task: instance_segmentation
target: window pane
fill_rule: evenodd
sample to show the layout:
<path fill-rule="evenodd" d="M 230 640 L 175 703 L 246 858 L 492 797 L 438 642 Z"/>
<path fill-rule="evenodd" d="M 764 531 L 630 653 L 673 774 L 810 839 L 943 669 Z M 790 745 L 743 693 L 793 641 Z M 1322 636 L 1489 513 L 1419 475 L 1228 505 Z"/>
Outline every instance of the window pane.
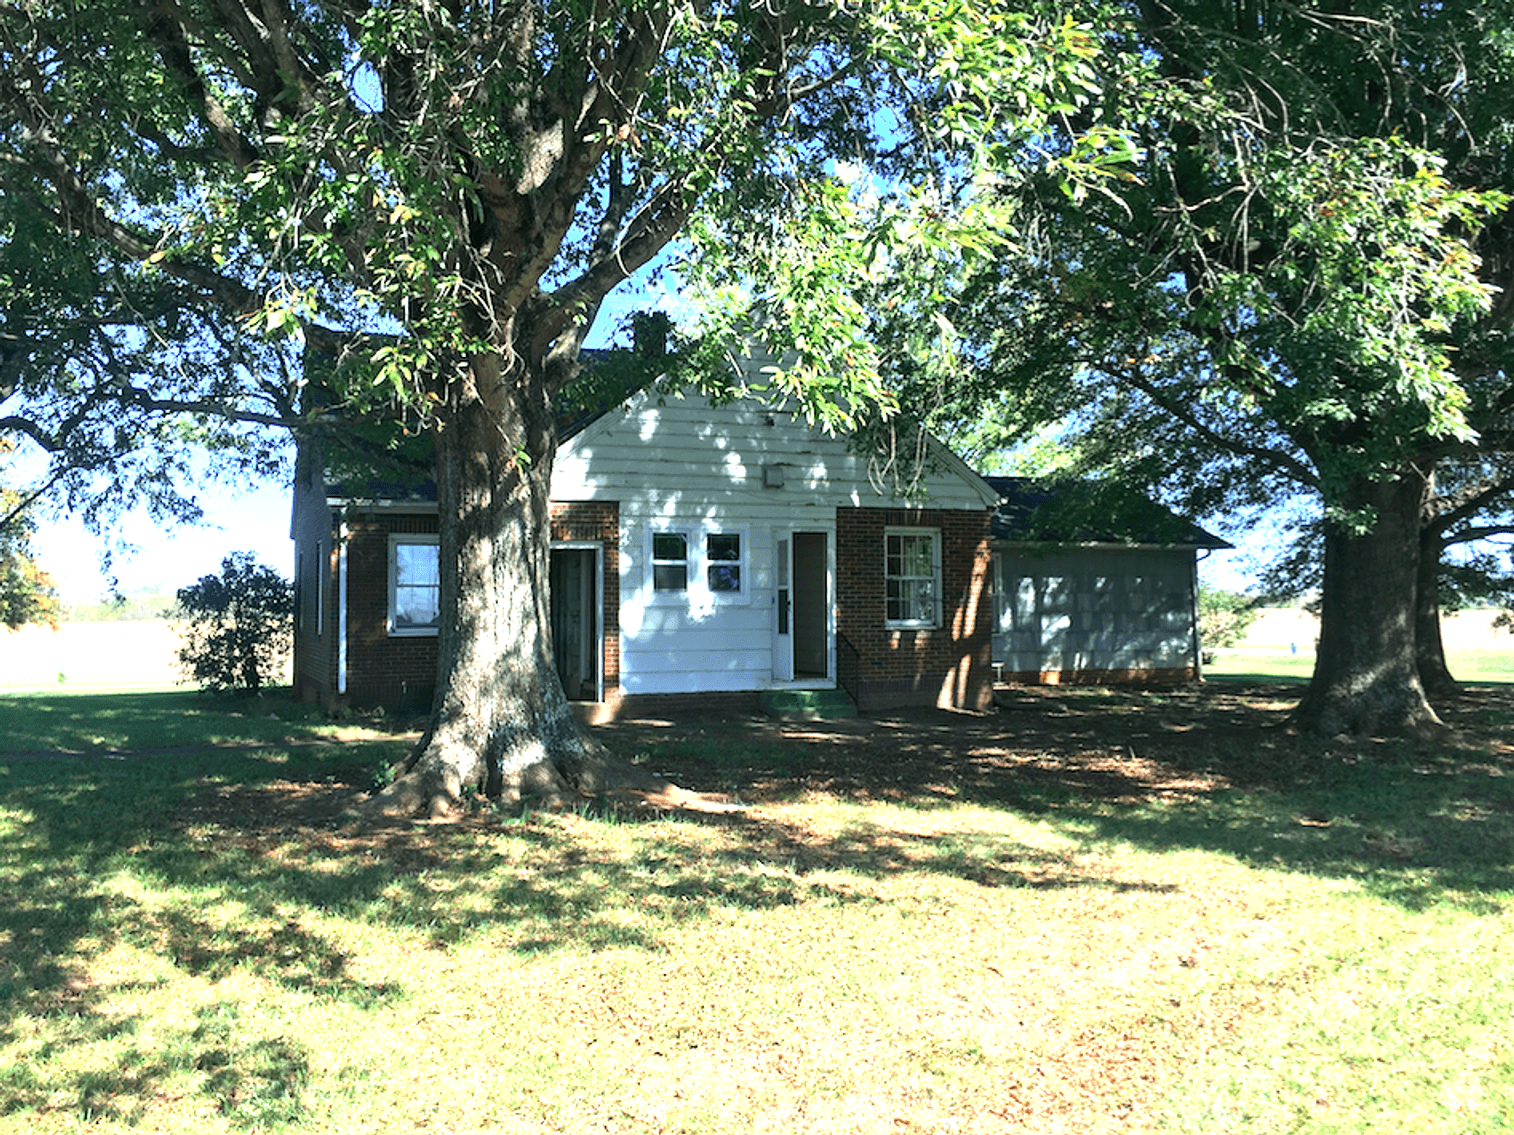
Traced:
<path fill-rule="evenodd" d="M 740 534 L 711 534 L 707 536 L 707 558 L 712 561 L 739 561 L 741 557 L 740 548 Z"/>
<path fill-rule="evenodd" d="M 654 564 L 653 572 L 654 580 L 654 589 L 660 591 L 687 590 L 687 564 Z"/>
<path fill-rule="evenodd" d="M 911 580 L 912 593 L 911 600 L 914 613 L 912 617 L 923 622 L 933 622 L 935 618 L 935 583 L 933 579 Z"/>
<path fill-rule="evenodd" d="M 929 577 L 933 571 L 932 540 L 925 536 L 906 536 L 904 540 L 901 575 L 916 577 Z"/>
<path fill-rule="evenodd" d="M 709 589 L 713 592 L 726 593 L 739 593 L 741 589 L 741 537 L 739 533 L 713 533 L 706 536 L 707 577 Z"/>
<path fill-rule="evenodd" d="M 931 580 L 893 580 L 888 582 L 886 618 L 895 621 L 929 622 L 934 620 L 934 587 Z"/>
<path fill-rule="evenodd" d="M 894 621 L 919 621 L 928 617 L 926 610 L 922 609 L 921 592 L 923 581 L 903 580 L 889 580 L 887 587 L 887 619 Z"/>
<path fill-rule="evenodd" d="M 683 533 L 664 532 L 652 534 L 653 577 L 653 586 L 655 591 L 683 591 L 687 589 L 688 570 L 687 566 L 688 550 L 687 536 Z"/>
<path fill-rule="evenodd" d="M 653 561 L 679 561 L 687 559 L 687 549 L 686 536 L 681 533 L 658 533 L 653 535 Z"/>
<path fill-rule="evenodd" d="M 439 625 L 439 607 L 437 593 L 432 589 L 396 588 L 396 601 L 395 626 L 408 628 L 433 627 Z"/>
<path fill-rule="evenodd" d="M 403 543 L 394 546 L 395 587 L 394 592 L 394 627 L 413 629 L 439 626 L 439 559 L 437 546 L 432 544 Z"/>
<path fill-rule="evenodd" d="M 939 587 L 936 560 L 937 537 L 933 532 L 885 534 L 885 616 L 888 622 L 926 626 L 934 625 L 937 619 L 936 598 Z"/>
<path fill-rule="evenodd" d="M 396 583 L 402 586 L 412 585 L 437 586 L 439 582 L 439 559 L 437 546 L 428 544 L 399 544 L 395 547 Z"/>

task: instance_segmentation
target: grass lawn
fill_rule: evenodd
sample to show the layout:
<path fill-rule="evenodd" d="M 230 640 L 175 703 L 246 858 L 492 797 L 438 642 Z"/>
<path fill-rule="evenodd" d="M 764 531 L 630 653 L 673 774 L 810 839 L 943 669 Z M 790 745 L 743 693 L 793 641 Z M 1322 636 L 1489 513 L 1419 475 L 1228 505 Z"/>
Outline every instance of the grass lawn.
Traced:
<path fill-rule="evenodd" d="M 1204 667 L 1205 677 L 1224 680 L 1238 678 L 1250 681 L 1309 681 L 1314 665 L 1314 645 L 1318 635 L 1318 618 L 1294 608 L 1263 608 L 1242 644 L 1220 649 L 1216 661 Z M 1477 683 L 1514 682 L 1514 635 L 1492 624 L 1497 612 L 1492 610 L 1467 610 L 1443 615 L 1441 625 L 1448 668 L 1459 681 Z"/>
<path fill-rule="evenodd" d="M 480 811 L 458 822 L 352 829 L 337 823 L 339 806 L 407 743 L 378 724 L 336 727 L 273 701 L 229 710 L 191 694 L 0 697 L 0 1132 L 1453 1132 L 1514 1131 L 1514 688 L 1483 686 L 1449 715 L 1457 731 L 1438 744 L 1302 741 L 1275 727 L 1297 688 L 1275 683 L 1163 691 L 1024 690 L 990 717 L 929 713 L 804 726 L 754 720 L 620 723 L 601 730 L 606 742 L 694 790 L 747 804 L 739 813 L 623 811 L 511 817 Z"/>
<path fill-rule="evenodd" d="M 1279 650 L 1253 649 L 1229 649 L 1220 651 L 1215 661 L 1203 667 L 1205 678 L 1219 680 L 1242 679 L 1248 681 L 1292 681 L 1308 683 L 1314 667 L 1313 649 L 1302 649 L 1296 654 Z M 1514 682 L 1514 637 L 1510 637 L 1510 649 L 1492 650 L 1447 650 L 1447 666 L 1459 681 L 1482 684 Z"/>

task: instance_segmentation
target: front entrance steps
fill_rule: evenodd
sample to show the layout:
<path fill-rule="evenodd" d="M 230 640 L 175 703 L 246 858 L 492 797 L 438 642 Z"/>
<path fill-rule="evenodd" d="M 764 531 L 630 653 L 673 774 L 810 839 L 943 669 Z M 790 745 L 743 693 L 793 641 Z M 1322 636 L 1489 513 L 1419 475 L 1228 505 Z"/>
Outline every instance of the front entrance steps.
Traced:
<path fill-rule="evenodd" d="M 846 693 L 839 689 L 776 689 L 763 691 L 759 695 L 759 707 L 766 715 L 782 720 L 834 720 L 858 717 L 857 707 Z"/>

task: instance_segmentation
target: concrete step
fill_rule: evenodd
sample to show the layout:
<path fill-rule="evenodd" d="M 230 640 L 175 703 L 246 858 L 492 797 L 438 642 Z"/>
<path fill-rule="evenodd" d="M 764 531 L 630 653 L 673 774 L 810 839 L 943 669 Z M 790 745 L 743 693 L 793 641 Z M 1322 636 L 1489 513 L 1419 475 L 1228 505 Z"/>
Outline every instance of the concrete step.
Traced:
<path fill-rule="evenodd" d="M 759 695 L 759 703 L 763 713 L 781 720 L 833 720 L 855 718 L 858 714 L 857 708 L 846 693 L 840 689 L 814 690 L 783 689 L 764 691 Z"/>

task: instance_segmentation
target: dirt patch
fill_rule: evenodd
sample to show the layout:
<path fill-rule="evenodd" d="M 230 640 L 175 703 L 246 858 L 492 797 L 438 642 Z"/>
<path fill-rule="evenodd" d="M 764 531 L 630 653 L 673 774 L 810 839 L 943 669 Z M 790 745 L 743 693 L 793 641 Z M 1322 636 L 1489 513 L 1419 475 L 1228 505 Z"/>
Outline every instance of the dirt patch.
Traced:
<path fill-rule="evenodd" d="M 628 793 L 584 802 L 584 807 L 656 814 L 697 813 L 714 820 L 743 813 L 749 806 L 813 797 L 916 802 L 970 800 L 1036 812 L 1073 800 L 1123 805 L 1196 800 L 1225 787 L 1285 787 L 1330 766 L 1422 756 L 1426 761 L 1507 764 L 1514 758 L 1508 727 L 1514 720 L 1514 687 L 1478 686 L 1441 710 L 1452 731 L 1446 739 L 1428 742 L 1301 738 L 1284 725 L 1301 686 L 1213 683 L 1158 691 L 1013 686 L 1001 689 L 996 710 L 984 715 L 918 710 L 837 722 L 781 722 L 765 718 L 622 721 L 595 728 L 605 744 L 678 786 L 666 793 Z M 324 843 L 391 838 L 343 829 L 338 815 L 370 790 L 373 770 L 358 766 L 318 785 L 284 781 L 217 789 L 180 805 L 178 821 L 212 820 L 242 831 L 250 842 L 263 846 L 305 830 Z M 458 820 L 466 825 L 495 823 L 493 814 L 483 809 Z"/>
<path fill-rule="evenodd" d="M 754 802 L 813 791 L 863 799 L 916 799 L 966 796 L 1009 804 L 1028 803 L 1049 795 L 1125 804 L 1196 799 L 1221 787 L 1296 783 L 1301 768 L 1325 760 L 1399 759 L 1410 741 L 1343 738 L 1324 741 L 1300 737 L 1287 728 L 1286 719 L 1303 689 L 1295 684 L 1210 684 L 1156 690 L 1048 687 L 1004 687 L 994 712 L 984 715 L 918 710 L 841 722 L 782 723 L 758 717 L 741 721 L 623 722 L 601 727 L 601 737 L 624 753 L 638 756 L 671 781 L 696 792 L 733 794 Z M 1441 708 L 1452 735 L 1422 745 L 1439 760 L 1449 754 L 1509 754 L 1505 725 L 1514 720 L 1514 687 L 1484 686 Z"/>

